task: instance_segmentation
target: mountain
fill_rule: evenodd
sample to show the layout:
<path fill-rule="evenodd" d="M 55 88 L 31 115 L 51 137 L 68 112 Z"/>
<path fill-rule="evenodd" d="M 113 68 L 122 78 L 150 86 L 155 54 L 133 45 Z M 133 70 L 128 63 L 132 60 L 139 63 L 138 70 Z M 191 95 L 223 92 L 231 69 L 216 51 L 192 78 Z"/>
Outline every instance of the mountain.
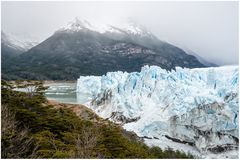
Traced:
<path fill-rule="evenodd" d="M 239 130 L 239 107 L 238 98 L 239 76 L 238 66 L 227 66 L 221 67 L 185 69 L 177 67 L 175 71 L 170 72 L 157 66 L 144 66 L 140 72 L 134 72 L 130 73 L 124 72 L 110 72 L 103 76 L 80 76 L 77 83 L 77 92 L 78 99 L 83 101 L 88 99 L 85 105 L 91 108 L 100 116 L 116 123 L 122 124 L 125 129 L 129 131 L 134 131 L 138 136 L 143 137 L 148 145 L 157 145 L 161 147 L 177 149 L 184 151 L 203 158 L 238 158 Z"/>
<path fill-rule="evenodd" d="M 25 52 L 31 48 L 37 45 L 38 43 L 38 42 L 28 38 L 23 39 L 16 36 L 12 34 L 6 33 L 2 31 L 1 34 L 1 42 L 2 48 L 1 48 L 3 56 L 8 56 L 10 57 L 15 56 L 24 52 Z"/>
<path fill-rule="evenodd" d="M 27 51 L 23 49 L 25 48 L 23 48 L 14 43 L 14 40 L 10 39 L 9 35 L 8 37 L 4 32 L 1 32 L 1 49 L 3 61 L 6 58 L 10 58 L 24 52 L 25 51 Z"/>
<path fill-rule="evenodd" d="M 21 38 L 12 34 L 6 33 L 2 31 L 1 34 L 1 53 L 2 71 L 3 71 L 12 67 L 12 65 L 11 64 L 14 58 L 25 52 L 38 44 L 38 42 L 29 38 L 30 37 Z M 2 77 L 6 77 L 4 72 L 2 73 Z M 12 78 L 17 78 L 17 76 L 12 75 Z"/>
<path fill-rule="evenodd" d="M 51 36 L 43 42 L 17 57 L 13 59 L 9 68 L 2 71 L 11 78 L 13 75 L 25 79 L 41 79 L 64 80 L 70 80 L 77 79 L 81 75 L 102 75 L 110 71 L 126 71 L 130 72 L 135 71 L 139 71 L 143 65 L 157 65 L 169 70 L 173 69 L 177 66 L 192 68 L 205 66 L 193 56 L 187 54 L 181 49 L 165 42 L 161 41 L 148 31 L 142 27 L 134 23 L 121 24 L 121 26 L 115 25 L 96 25 L 85 20 L 76 19 L 76 20 L 63 27 L 57 31 Z"/>
<path fill-rule="evenodd" d="M 200 62 L 206 66 L 209 67 L 216 67 L 219 66 L 215 64 L 206 60 L 202 57 L 198 55 L 198 54 L 187 48 L 183 48 L 181 47 L 187 54 L 195 56 L 199 61 Z"/>

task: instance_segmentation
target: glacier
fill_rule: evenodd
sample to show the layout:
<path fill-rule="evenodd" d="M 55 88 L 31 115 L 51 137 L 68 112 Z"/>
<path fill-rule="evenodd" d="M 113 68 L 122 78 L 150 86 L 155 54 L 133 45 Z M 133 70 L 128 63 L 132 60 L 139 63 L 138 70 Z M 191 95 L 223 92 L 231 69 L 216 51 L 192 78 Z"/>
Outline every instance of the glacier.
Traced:
<path fill-rule="evenodd" d="M 228 66 L 205 68 L 196 68 L 192 69 L 176 67 L 175 70 L 168 71 L 156 66 L 143 66 L 140 72 L 134 72 L 130 73 L 118 71 L 116 72 L 109 72 L 105 75 L 101 76 L 80 76 L 77 82 L 77 98 L 82 99 L 87 97 L 88 101 L 84 103 L 96 112 L 100 116 L 122 125 L 126 130 L 135 132 L 138 136 L 143 138 L 146 144 L 151 146 L 154 145 L 164 148 L 171 148 L 175 150 L 180 150 L 194 155 L 201 158 L 220 158 L 234 158 L 238 158 L 239 130 L 239 108 L 238 99 L 239 77 L 238 66 Z"/>

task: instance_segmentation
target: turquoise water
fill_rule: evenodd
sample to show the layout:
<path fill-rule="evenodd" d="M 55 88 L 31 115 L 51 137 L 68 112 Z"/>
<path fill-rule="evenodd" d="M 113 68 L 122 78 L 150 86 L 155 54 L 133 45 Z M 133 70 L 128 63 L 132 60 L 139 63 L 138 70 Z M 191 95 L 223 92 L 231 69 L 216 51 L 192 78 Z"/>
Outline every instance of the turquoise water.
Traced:
<path fill-rule="evenodd" d="M 60 83 L 49 83 L 44 85 L 49 86 L 49 87 L 46 91 L 45 96 L 46 94 L 47 99 L 56 101 L 62 103 L 80 104 L 83 104 L 91 100 L 87 97 L 83 95 L 76 93 L 76 83 L 62 83 L 58 82 Z"/>

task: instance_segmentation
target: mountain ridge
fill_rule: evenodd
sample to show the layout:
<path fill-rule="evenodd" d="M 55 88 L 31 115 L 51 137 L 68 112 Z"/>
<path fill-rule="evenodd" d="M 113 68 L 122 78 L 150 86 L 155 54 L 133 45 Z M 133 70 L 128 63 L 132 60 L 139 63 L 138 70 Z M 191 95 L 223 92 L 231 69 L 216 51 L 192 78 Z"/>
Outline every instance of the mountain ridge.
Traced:
<path fill-rule="evenodd" d="M 115 27 L 114 32 L 109 32 L 109 30 L 102 30 L 100 26 L 96 27 L 88 22 L 76 19 L 65 28 L 61 28 L 43 42 L 18 56 L 12 59 L 12 61 L 3 67 L 3 71 L 5 79 L 14 79 L 18 78 L 22 79 L 61 80 L 70 80 L 77 79 L 79 75 L 102 75 L 110 71 L 118 71 L 116 70 L 131 72 L 140 70 L 143 65 L 156 65 L 169 70 L 173 69 L 177 66 L 192 68 L 197 67 L 206 67 L 193 56 L 186 54 L 183 50 L 175 46 L 160 40 L 151 33 L 135 25 L 129 24 L 133 27 L 119 28 L 121 29 Z"/>

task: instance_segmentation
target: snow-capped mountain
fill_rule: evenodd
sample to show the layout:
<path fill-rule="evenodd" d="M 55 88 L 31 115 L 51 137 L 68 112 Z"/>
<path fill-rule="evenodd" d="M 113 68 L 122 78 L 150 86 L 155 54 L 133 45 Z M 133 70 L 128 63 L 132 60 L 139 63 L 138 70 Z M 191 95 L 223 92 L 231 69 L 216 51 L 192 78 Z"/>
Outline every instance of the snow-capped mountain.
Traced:
<path fill-rule="evenodd" d="M 25 34 L 24 36 L 19 34 L 17 34 L 19 35 L 6 33 L 2 31 L 1 34 L 1 53 L 2 71 L 2 78 L 5 79 L 9 80 L 10 79 L 18 79 L 18 77 L 15 73 L 11 75 L 5 73 L 7 72 L 13 68 L 16 69 L 14 67 L 18 61 L 15 61 L 15 58 L 19 57 L 22 54 L 38 44 L 40 42 Z M 26 64 L 29 62 L 25 62 Z"/>
<path fill-rule="evenodd" d="M 10 48 L 24 52 L 35 46 L 39 43 L 38 41 L 29 36 L 27 36 L 25 35 L 24 37 L 21 35 L 16 36 L 16 35 L 8 33 L 6 33 L 2 31 L 1 34 L 1 42 L 5 44 L 4 45 Z"/>
<path fill-rule="evenodd" d="M 97 24 L 93 22 L 89 22 L 89 21 L 84 19 L 82 20 L 76 17 L 75 20 L 70 22 L 65 26 L 59 29 L 58 31 L 59 31 L 78 32 L 79 31 L 88 30 L 96 32 L 103 34 L 109 33 L 122 34 L 126 34 L 138 36 L 147 37 L 154 37 L 154 36 L 151 32 L 147 31 L 144 27 L 142 27 L 134 22 L 129 20 L 122 23 L 120 24 L 122 25 L 116 24 Z"/>
<path fill-rule="evenodd" d="M 115 40 L 120 40 L 138 44 L 153 49 L 161 49 L 166 48 L 167 45 L 176 44 L 174 43 L 167 43 L 158 39 L 156 36 L 143 26 L 135 22 L 134 20 L 128 19 L 119 23 L 110 24 L 106 23 L 98 23 L 84 19 L 81 19 L 77 17 L 72 21 L 71 21 L 65 26 L 59 29 L 57 32 L 68 32 L 70 33 L 86 31 L 91 31 L 99 33 L 108 37 Z M 184 52 L 197 58 L 198 61 L 207 67 L 216 67 L 217 65 L 207 61 L 203 58 L 189 49 L 180 47 Z"/>
<path fill-rule="evenodd" d="M 145 47 L 149 47 L 152 49 L 161 49 L 171 44 L 169 44 L 165 42 L 160 40 L 152 33 L 143 26 L 129 19 L 121 22 L 122 23 L 115 23 L 111 24 L 107 23 L 97 23 L 93 21 L 89 21 L 84 19 L 82 20 L 76 17 L 73 21 L 71 21 L 65 26 L 56 31 L 57 33 L 60 32 L 76 33 L 77 32 L 87 32 L 89 31 L 98 33 L 104 36 L 114 40 L 121 41 L 125 41 L 141 45 Z"/>
<path fill-rule="evenodd" d="M 87 99 L 90 101 L 86 104 L 102 117 L 107 118 L 117 123 L 121 123 L 125 129 L 132 131 L 145 138 L 145 142 L 149 145 L 158 145 L 164 148 L 169 147 L 191 153 L 203 158 L 216 158 L 217 155 L 227 158 L 238 158 L 238 149 L 239 139 L 238 135 L 239 129 L 239 106 L 238 99 L 239 75 L 238 66 L 231 66 L 211 68 L 200 68 L 190 69 L 177 67 L 176 70 L 168 71 L 156 66 L 144 66 L 140 72 L 134 72 L 130 73 L 124 72 L 110 72 L 102 76 L 80 76 L 77 83 L 78 100 Z"/>
<path fill-rule="evenodd" d="M 155 36 L 145 29 L 136 24 L 132 23 L 121 24 L 121 26 L 115 25 L 96 25 L 87 21 L 82 21 L 76 18 L 74 21 L 58 30 L 50 37 L 41 43 L 14 59 L 13 67 L 8 68 L 7 75 L 11 74 L 27 77 L 33 79 L 52 79 L 73 80 L 77 79 L 79 75 L 102 75 L 111 71 L 128 71 L 126 72 L 140 71 L 141 67 L 145 65 L 157 65 L 169 70 L 178 66 L 191 68 L 198 67 L 206 67 L 193 56 L 186 54 L 182 49 L 157 39 Z M 18 72 L 14 72 L 16 68 L 18 68 Z"/>

